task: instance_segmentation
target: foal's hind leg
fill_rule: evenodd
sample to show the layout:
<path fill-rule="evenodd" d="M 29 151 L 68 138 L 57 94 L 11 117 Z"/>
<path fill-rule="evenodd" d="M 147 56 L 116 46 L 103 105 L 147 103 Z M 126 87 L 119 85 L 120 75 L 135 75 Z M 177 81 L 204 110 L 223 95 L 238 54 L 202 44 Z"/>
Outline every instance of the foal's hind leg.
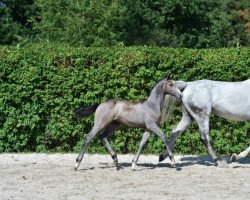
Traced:
<path fill-rule="evenodd" d="M 114 122 L 111 123 L 105 130 L 100 137 L 100 138 L 105 146 L 106 148 L 109 152 L 111 156 L 114 161 L 114 163 L 117 169 L 118 169 L 118 161 L 116 152 L 115 152 L 109 143 L 107 139 L 114 133 L 114 131 L 118 130 L 120 128 L 120 124 L 119 123 L 114 121 Z"/>
<path fill-rule="evenodd" d="M 76 160 L 75 169 L 76 170 L 79 166 L 83 158 L 83 156 L 89 144 L 97 133 L 101 130 L 101 128 L 96 126 L 94 126 L 90 132 L 88 134 L 85 139 L 83 144 L 82 149 Z"/>
<path fill-rule="evenodd" d="M 108 138 L 103 138 L 102 141 L 104 145 L 109 152 L 114 162 L 114 164 L 118 170 L 118 160 L 116 152 L 115 152 L 109 143 L 107 139 Z"/>
<path fill-rule="evenodd" d="M 132 170 L 134 171 L 136 167 L 137 162 L 139 158 L 141 152 L 144 146 L 148 140 L 150 135 L 150 134 L 147 130 L 143 135 L 142 139 L 140 143 L 139 149 L 138 149 L 137 153 L 133 159 L 132 162 L 131 170 Z"/>

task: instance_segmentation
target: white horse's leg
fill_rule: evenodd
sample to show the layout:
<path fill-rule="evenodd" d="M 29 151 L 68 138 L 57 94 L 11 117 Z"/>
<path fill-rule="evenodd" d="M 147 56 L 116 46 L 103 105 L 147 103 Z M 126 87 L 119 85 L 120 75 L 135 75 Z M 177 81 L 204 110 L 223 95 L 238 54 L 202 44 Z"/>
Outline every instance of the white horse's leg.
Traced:
<path fill-rule="evenodd" d="M 200 132 L 201 140 L 204 145 L 207 149 L 213 160 L 218 166 L 220 163 L 219 159 L 212 147 L 211 142 L 210 144 L 209 131 L 209 116 L 205 115 L 203 116 L 198 120 L 196 120 L 198 124 Z"/>
<path fill-rule="evenodd" d="M 172 152 L 173 150 L 174 144 L 177 137 L 180 136 L 183 131 L 192 123 L 192 119 L 191 117 L 186 110 L 184 106 L 182 106 L 182 118 L 178 125 L 172 130 L 171 134 L 171 138 L 169 143 L 169 147 Z M 164 160 L 168 157 L 168 152 L 167 150 L 159 156 L 159 162 L 163 161 Z"/>
<path fill-rule="evenodd" d="M 204 145 L 208 151 L 212 158 L 214 162 L 218 165 L 220 164 L 219 158 L 217 156 L 211 145 L 209 135 L 209 119 L 211 114 L 212 108 L 211 102 L 204 102 L 202 101 L 198 103 L 200 104 L 195 104 L 195 102 L 190 102 L 187 104 L 185 104 L 185 107 L 190 115 L 192 116 L 197 123 L 199 127 L 200 134 L 201 140 Z M 207 95 L 207 98 L 209 98 L 209 95 Z M 206 94 L 205 92 L 204 96 Z"/>
<path fill-rule="evenodd" d="M 140 143 L 139 149 L 138 150 L 135 156 L 132 161 L 131 171 L 132 170 L 134 171 L 136 169 L 136 165 L 139 158 L 140 154 L 142 150 L 149 138 L 150 134 L 147 130 L 146 132 L 144 132 L 142 139 Z"/>
<path fill-rule="evenodd" d="M 166 137 L 162 131 L 161 130 L 156 123 L 150 123 L 146 125 L 148 130 L 152 131 L 153 132 L 162 139 L 162 140 L 166 146 L 166 151 L 168 152 L 170 160 L 171 160 L 171 165 L 174 167 L 176 167 L 176 165 L 173 153 L 172 152 L 170 149 L 168 144 L 167 143 Z"/>
<path fill-rule="evenodd" d="M 237 161 L 242 158 L 245 158 L 250 152 L 250 145 L 249 147 L 238 155 L 236 153 L 232 154 L 230 161 L 231 162 Z"/>

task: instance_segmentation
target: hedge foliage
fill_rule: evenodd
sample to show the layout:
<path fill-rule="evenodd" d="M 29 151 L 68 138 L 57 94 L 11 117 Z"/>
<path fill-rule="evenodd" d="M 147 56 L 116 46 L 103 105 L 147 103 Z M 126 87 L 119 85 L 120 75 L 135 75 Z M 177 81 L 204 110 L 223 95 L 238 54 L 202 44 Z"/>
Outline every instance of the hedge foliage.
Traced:
<path fill-rule="evenodd" d="M 80 151 L 82 140 L 91 128 L 94 116 L 78 120 L 72 118 L 73 112 L 80 107 L 84 107 L 112 98 L 135 101 L 146 98 L 153 85 L 166 74 L 172 74 L 175 80 L 189 80 L 208 79 L 230 81 L 239 81 L 250 78 L 250 48 L 236 49 L 208 49 L 204 50 L 190 49 L 179 49 L 152 47 L 128 47 L 118 46 L 110 48 L 76 48 L 59 45 L 39 44 L 21 47 L 0 46 L 0 152 L 31 151 Z M 213 116 L 211 120 L 211 140 L 215 150 L 221 154 L 228 154 L 232 152 L 238 152 L 250 145 L 249 135 L 250 131 L 250 123 L 229 121 Z M 116 132 L 109 140 L 117 152 L 124 153 L 134 153 L 138 147 L 143 131 L 139 129 L 125 129 Z M 175 149 L 176 153 L 202 154 L 207 153 L 200 141 L 197 125 L 194 124 L 177 139 Z M 178 106 L 172 114 L 169 122 L 161 125 L 168 138 L 171 131 L 181 118 L 180 108 Z M 161 140 L 152 135 L 144 153 L 158 153 L 164 151 L 164 146 Z M 98 137 L 89 145 L 88 152 L 102 153 L 106 151 Z"/>

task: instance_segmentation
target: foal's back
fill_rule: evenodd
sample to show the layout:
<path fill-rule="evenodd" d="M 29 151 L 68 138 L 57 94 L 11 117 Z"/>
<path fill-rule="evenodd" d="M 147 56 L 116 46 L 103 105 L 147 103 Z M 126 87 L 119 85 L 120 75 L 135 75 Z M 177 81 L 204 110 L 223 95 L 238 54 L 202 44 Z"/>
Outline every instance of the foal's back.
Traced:
<path fill-rule="evenodd" d="M 237 120 L 241 121 L 250 120 L 250 79 L 242 82 L 228 82 L 205 80 L 201 80 L 199 81 L 189 82 L 183 93 L 183 100 L 184 104 L 186 104 L 191 108 L 198 108 L 204 110 L 208 113 L 212 111 L 217 115 L 229 119 Z"/>
<path fill-rule="evenodd" d="M 123 101 L 112 99 L 110 99 L 100 104 L 95 113 L 95 120 L 100 121 L 104 121 L 107 123 L 114 121 L 120 122 L 122 124 L 132 127 L 143 127 L 145 126 L 144 119 L 144 111 L 142 102 L 135 102 Z"/>

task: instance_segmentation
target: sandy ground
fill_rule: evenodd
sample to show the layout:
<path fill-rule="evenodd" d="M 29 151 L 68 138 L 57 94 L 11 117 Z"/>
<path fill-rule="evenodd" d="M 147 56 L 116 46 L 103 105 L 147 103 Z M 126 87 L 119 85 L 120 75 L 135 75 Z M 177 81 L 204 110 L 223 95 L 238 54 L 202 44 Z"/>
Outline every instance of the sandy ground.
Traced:
<path fill-rule="evenodd" d="M 158 164 L 158 156 L 141 156 L 138 163 L 138 170 L 134 171 L 130 170 L 133 155 L 118 155 L 120 169 L 118 171 L 112 164 L 112 159 L 107 155 L 85 155 L 85 156 L 78 170 L 74 171 L 73 166 L 75 162 L 76 154 L 0 154 L 0 200 L 15 199 L 20 199 L 24 200 L 35 199 L 70 199 L 87 199 L 139 199 L 137 200 L 156 199 L 227 199 L 250 199 L 250 158 L 243 159 L 240 163 L 234 163 L 230 164 L 225 167 L 215 167 L 209 157 L 193 156 L 176 156 L 178 170 L 171 168 L 168 159 L 162 163 Z"/>

